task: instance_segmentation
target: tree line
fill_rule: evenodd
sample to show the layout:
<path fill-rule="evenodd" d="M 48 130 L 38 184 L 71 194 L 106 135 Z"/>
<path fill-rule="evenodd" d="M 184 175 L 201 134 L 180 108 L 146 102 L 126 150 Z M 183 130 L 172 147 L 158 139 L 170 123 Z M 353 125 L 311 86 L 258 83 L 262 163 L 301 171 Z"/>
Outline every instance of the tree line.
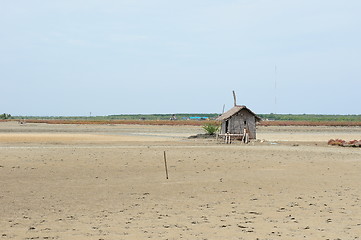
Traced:
<path fill-rule="evenodd" d="M 9 119 L 13 117 L 9 114 L 5 113 L 1 114 L 0 115 L 0 119 Z"/>

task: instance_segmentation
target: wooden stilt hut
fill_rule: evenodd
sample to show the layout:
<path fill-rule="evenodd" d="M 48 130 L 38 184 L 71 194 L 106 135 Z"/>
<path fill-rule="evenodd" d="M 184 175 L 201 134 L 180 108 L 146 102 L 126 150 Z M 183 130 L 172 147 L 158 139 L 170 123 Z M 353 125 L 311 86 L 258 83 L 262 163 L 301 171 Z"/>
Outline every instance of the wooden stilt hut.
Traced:
<path fill-rule="evenodd" d="M 217 120 L 222 121 L 220 133 L 218 136 L 223 137 L 227 143 L 231 143 L 231 139 L 239 139 L 246 143 L 251 139 L 256 139 L 256 122 L 261 121 L 261 118 L 259 117 L 253 112 L 245 106 L 236 104 L 236 95 L 233 90 L 234 103 L 234 107 L 217 118 Z"/>
<path fill-rule="evenodd" d="M 262 120 L 258 116 L 245 106 L 241 105 L 237 105 L 217 118 L 217 120 L 222 121 L 220 136 L 228 134 L 234 138 L 238 138 L 242 139 L 245 137 L 245 133 L 247 133 L 250 139 L 256 139 L 256 122 Z"/>

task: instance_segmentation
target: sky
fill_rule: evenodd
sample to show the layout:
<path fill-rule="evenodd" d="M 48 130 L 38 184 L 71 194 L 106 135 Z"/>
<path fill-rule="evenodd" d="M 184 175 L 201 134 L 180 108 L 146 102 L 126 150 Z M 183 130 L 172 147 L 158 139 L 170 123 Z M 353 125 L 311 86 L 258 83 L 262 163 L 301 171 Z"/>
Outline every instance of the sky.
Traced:
<path fill-rule="evenodd" d="M 120 114 L 185 113 L 221 113 L 224 105 L 227 110 L 233 106 L 233 89 L 237 95 L 237 104 L 246 106 L 256 113 L 331 114 L 361 114 L 360 101 L 361 79 L 361 0 L 223 0 L 184 0 L 180 1 L 158 0 L 18 0 L 0 0 L 0 86 L 1 92 L 0 111 L 12 115 L 45 116 L 95 116 Z"/>

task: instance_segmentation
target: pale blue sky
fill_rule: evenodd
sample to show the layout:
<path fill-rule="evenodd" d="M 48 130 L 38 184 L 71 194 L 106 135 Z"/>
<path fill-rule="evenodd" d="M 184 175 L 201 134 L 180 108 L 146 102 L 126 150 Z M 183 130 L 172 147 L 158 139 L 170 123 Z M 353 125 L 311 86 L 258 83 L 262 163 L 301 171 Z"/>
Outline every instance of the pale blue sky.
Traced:
<path fill-rule="evenodd" d="M 0 72 L 1 94 L 0 111 L 16 115 L 90 115 L 104 115 L 128 113 L 140 113 L 221 112 L 224 103 L 227 109 L 233 106 L 232 89 L 237 92 L 238 104 L 246 105 L 257 113 L 301 113 L 360 114 L 361 68 L 361 1 L 357 0 L 291 0 L 231 0 L 227 1 L 203 0 L 184 0 L 180 1 L 152 0 L 14 0 L 10 1 L 0 0 Z M 275 79 L 277 79 L 277 92 L 275 88 Z M 277 96 L 277 106 L 275 102 L 275 92 Z M 277 78 L 274 72 L 277 65 Z"/>

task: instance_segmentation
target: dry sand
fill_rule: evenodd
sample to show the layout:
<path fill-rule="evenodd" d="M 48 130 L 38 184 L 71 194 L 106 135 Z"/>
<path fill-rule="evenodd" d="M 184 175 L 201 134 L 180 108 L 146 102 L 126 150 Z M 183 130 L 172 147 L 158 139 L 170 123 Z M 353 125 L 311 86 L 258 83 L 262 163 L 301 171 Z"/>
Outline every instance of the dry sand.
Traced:
<path fill-rule="evenodd" d="M 180 126 L 140 126 L 118 125 L 100 126 L 0 123 L 0 239 L 211 239 L 359 239 L 361 234 L 361 148 L 330 147 L 325 144 L 329 138 L 361 139 L 361 128 L 291 127 L 264 127 L 258 129 L 258 138 L 266 140 L 247 145 L 237 144 L 225 145 L 212 140 L 190 140 L 185 137 L 203 132 L 200 127 Z M 163 151 L 167 153 L 169 180 L 165 179 Z"/>

